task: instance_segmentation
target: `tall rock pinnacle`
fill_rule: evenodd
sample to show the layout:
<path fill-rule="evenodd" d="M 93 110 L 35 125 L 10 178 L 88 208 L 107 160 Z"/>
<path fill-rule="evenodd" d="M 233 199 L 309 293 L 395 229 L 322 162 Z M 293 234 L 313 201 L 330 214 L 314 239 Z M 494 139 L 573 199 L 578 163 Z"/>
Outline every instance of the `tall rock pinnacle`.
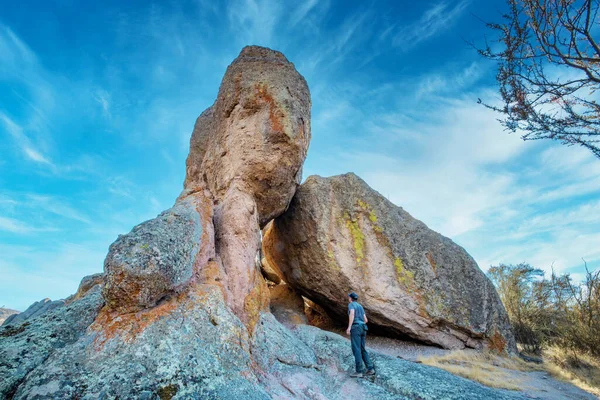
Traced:
<path fill-rule="evenodd" d="M 260 243 L 260 227 L 285 211 L 301 179 L 302 165 L 306 156 L 310 139 L 310 113 L 311 101 L 307 83 L 282 53 L 261 47 L 250 46 L 244 48 L 225 73 L 216 102 L 198 117 L 190 140 L 190 152 L 186 162 L 186 177 L 181 198 L 205 189 L 210 192 L 214 203 L 214 224 L 217 254 L 225 284 L 227 302 L 239 317 L 248 322 L 265 303 L 266 286 L 254 262 Z"/>

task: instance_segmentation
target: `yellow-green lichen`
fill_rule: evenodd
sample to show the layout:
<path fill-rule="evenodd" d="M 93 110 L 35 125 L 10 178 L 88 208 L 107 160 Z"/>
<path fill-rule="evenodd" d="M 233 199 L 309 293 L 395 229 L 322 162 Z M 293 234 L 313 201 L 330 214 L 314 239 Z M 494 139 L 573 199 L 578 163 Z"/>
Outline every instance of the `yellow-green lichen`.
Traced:
<path fill-rule="evenodd" d="M 368 217 L 372 224 L 375 231 L 380 233 L 382 232 L 382 228 L 381 227 L 377 225 L 377 220 L 378 222 L 377 216 L 372 206 L 362 200 L 358 199 L 357 202 L 358 206 L 369 213 Z"/>
<path fill-rule="evenodd" d="M 361 230 L 358 222 L 356 218 L 351 218 L 349 214 L 346 211 L 344 214 L 344 218 L 346 222 L 346 225 L 349 230 L 353 240 L 355 254 L 357 263 L 359 264 L 363 261 L 364 257 L 365 240 L 365 236 Z"/>
<path fill-rule="evenodd" d="M 374 211 L 372 209 L 369 214 L 369 219 L 370 219 L 372 223 L 377 223 L 377 217 Z"/>
<path fill-rule="evenodd" d="M 412 289 L 414 282 L 414 272 L 408 270 L 404 267 L 404 263 L 400 257 L 396 257 L 394 264 L 396 270 L 398 282 L 406 288 Z"/>
<path fill-rule="evenodd" d="M 327 253 L 329 258 L 333 260 L 334 259 L 335 259 L 334 253 L 333 253 L 332 249 L 328 249 L 328 253 Z"/>
<path fill-rule="evenodd" d="M 328 248 L 327 255 L 329 260 L 328 263 L 331 268 L 338 271 L 341 269 L 339 265 L 337 263 L 333 250 L 330 248 Z"/>

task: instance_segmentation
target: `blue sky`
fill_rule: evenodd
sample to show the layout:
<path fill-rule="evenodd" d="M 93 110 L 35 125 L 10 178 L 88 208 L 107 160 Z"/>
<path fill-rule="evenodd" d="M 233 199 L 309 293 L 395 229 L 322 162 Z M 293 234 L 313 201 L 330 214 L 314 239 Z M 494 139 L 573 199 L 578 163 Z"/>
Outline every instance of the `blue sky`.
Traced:
<path fill-rule="evenodd" d="M 0 10 L 0 305 L 21 310 L 42 297 L 63 298 L 74 292 L 82 276 L 101 271 L 108 247 L 119 235 L 171 206 L 182 188 L 190 135 L 196 117 L 214 101 L 225 69 L 245 44 L 259 44 L 282 51 L 308 81 L 313 100 L 312 139 L 303 174 L 328 176 L 353 171 L 396 204 L 466 248 L 484 270 L 498 263 L 528 262 L 548 271 L 552 268 L 581 277 L 584 258 L 592 269 L 600 267 L 600 161 L 582 150 L 550 142 L 525 142 L 503 131 L 494 114 L 476 103 L 478 97 L 495 102 L 494 65 L 478 56 L 464 41 L 482 42 L 486 31 L 479 18 L 497 21 L 505 3 L 484 0 L 403 2 L 238 0 L 225 2 L 202 0 L 185 2 L 117 1 L 91 2 L 25 0 Z"/>

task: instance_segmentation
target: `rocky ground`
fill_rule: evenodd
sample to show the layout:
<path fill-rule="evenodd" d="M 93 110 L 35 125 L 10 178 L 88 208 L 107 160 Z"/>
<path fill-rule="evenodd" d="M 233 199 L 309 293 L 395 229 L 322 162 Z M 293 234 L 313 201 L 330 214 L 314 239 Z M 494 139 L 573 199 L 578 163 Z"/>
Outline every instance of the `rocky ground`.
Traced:
<path fill-rule="evenodd" d="M 563 399 L 584 400 L 592 400 L 597 399 L 597 397 L 569 383 L 558 380 L 554 378 L 548 373 L 544 371 L 518 371 L 506 369 L 501 370 L 511 377 L 511 381 L 516 382 L 523 389 L 519 392 L 524 394 L 527 398 L 545 400 L 559 400 Z M 419 357 L 439 356 L 447 354 L 452 351 L 444 349 L 426 345 L 415 342 L 398 340 L 390 338 L 378 336 L 370 336 L 367 345 L 369 351 L 414 362 L 416 363 Z M 333 331 L 343 336 L 343 331 L 335 329 Z M 467 351 L 476 351 L 474 350 L 464 350 Z"/>

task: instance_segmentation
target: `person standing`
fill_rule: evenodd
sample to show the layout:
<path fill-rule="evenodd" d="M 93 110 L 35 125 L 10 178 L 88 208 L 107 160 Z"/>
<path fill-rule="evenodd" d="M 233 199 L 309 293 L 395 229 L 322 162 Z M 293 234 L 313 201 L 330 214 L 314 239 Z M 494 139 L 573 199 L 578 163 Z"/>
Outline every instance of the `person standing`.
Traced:
<path fill-rule="evenodd" d="M 366 333 L 368 320 L 362 305 L 358 303 L 358 295 L 353 292 L 347 295 L 349 302 L 348 307 L 349 323 L 345 334 L 350 335 L 352 351 L 355 359 L 355 372 L 349 376 L 354 377 L 363 377 L 364 365 L 367 368 L 366 375 L 374 375 L 375 373 L 374 367 L 366 350 Z"/>

